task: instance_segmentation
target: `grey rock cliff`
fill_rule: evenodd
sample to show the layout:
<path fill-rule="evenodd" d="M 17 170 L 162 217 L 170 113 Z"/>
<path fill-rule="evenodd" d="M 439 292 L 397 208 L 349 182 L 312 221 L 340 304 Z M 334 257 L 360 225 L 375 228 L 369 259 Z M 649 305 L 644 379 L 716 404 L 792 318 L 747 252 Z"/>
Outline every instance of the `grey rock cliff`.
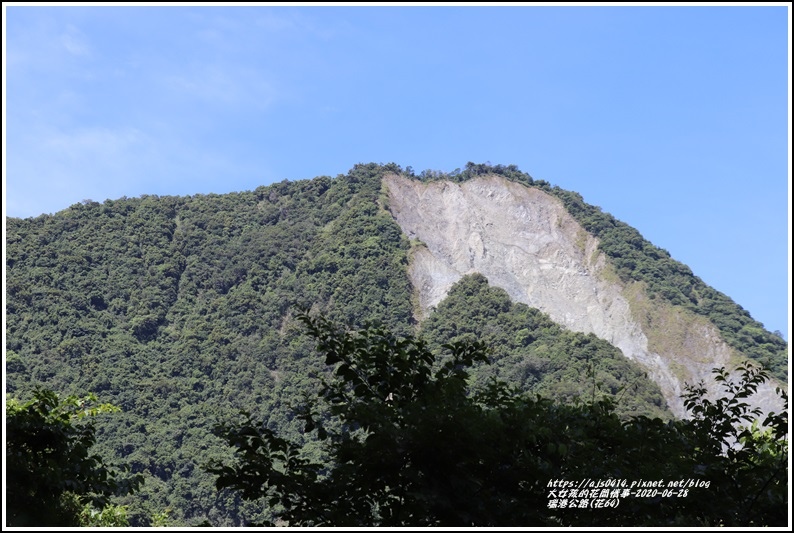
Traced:
<path fill-rule="evenodd" d="M 658 383 L 673 413 L 680 417 L 686 415 L 681 395 L 685 383 L 703 382 L 713 384 L 711 370 L 715 366 L 729 366 L 733 351 L 722 341 L 716 328 L 708 322 L 683 319 L 674 337 L 656 341 L 658 348 L 649 347 L 649 335 L 655 340 L 659 332 L 649 331 L 649 324 L 669 322 L 679 315 L 666 304 L 648 305 L 643 291 L 625 285 L 612 273 L 604 255 L 597 250 L 598 240 L 583 229 L 567 211 L 559 200 L 539 190 L 495 176 L 482 177 L 459 184 L 443 181 L 425 183 L 391 174 L 384 179 L 389 195 L 389 210 L 407 236 L 421 242 L 413 248 L 409 272 L 418 300 L 420 321 L 445 297 L 451 286 L 466 274 L 478 272 L 485 276 L 491 285 L 504 289 L 514 301 L 538 308 L 560 324 L 574 331 L 592 333 L 619 348 L 624 355 L 645 367 L 651 379 Z M 764 386 L 756 399 L 765 410 L 779 408 L 772 386 Z"/>

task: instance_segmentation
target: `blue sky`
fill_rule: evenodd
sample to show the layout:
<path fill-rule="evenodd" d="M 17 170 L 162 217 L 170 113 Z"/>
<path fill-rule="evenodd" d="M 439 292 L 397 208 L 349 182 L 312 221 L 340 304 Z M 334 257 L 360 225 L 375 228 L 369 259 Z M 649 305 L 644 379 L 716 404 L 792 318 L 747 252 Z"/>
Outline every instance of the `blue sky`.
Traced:
<path fill-rule="evenodd" d="M 788 339 L 790 278 L 789 15 L 788 7 L 541 7 L 535 6 L 383 7 L 34 7 L 5 5 L 4 204 L 7 216 L 24 217 L 57 212 L 76 202 L 148 194 L 172 195 L 249 190 L 272 182 L 346 173 L 356 162 L 395 162 L 404 167 L 450 171 L 472 161 L 517 166 L 534 177 L 582 194 L 586 202 L 602 207 L 689 266 L 706 282 L 730 296 L 770 330 L 780 330 Z"/>

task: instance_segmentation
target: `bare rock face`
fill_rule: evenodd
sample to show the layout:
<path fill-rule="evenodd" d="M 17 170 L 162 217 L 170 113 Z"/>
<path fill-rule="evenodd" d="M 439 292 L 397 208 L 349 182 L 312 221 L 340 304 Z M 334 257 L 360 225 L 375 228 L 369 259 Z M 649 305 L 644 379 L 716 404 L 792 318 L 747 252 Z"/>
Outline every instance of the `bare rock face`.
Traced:
<path fill-rule="evenodd" d="M 686 414 L 681 395 L 685 383 L 705 382 L 712 385 L 711 368 L 728 365 L 733 351 L 721 340 L 717 329 L 705 320 L 685 320 L 672 311 L 673 306 L 655 301 L 650 305 L 642 288 L 625 286 L 610 269 L 604 255 L 597 250 L 598 240 L 583 229 L 567 211 L 559 200 L 539 190 L 495 176 L 482 177 L 459 184 L 444 181 L 425 183 L 395 175 L 383 178 L 389 194 L 389 210 L 409 239 L 420 241 L 413 249 L 409 272 L 419 303 L 419 319 L 424 318 L 447 294 L 451 286 L 465 275 L 477 272 L 485 276 L 491 285 L 504 289 L 513 300 L 540 309 L 557 322 L 574 331 L 594 334 L 616 346 L 628 357 L 646 368 L 650 378 L 659 384 L 672 412 L 681 418 Z M 764 387 L 757 395 L 764 409 L 779 410 L 772 387 Z M 675 338 L 657 332 L 652 324 L 678 320 Z"/>

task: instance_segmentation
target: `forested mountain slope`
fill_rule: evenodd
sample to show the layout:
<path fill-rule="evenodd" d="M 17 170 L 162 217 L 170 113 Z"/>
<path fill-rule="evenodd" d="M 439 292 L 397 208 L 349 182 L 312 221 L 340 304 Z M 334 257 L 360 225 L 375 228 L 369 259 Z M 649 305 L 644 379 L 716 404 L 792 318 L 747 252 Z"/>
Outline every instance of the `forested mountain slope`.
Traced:
<path fill-rule="evenodd" d="M 659 385 L 643 376 L 648 370 L 594 333 L 561 326 L 548 313 L 522 302 L 475 271 L 453 276 L 432 312 L 412 283 L 411 264 L 423 244 L 409 239 L 391 212 L 396 198 L 384 181 L 403 174 L 425 182 L 443 180 L 460 183 L 489 174 L 559 197 L 569 213 L 593 238 L 621 284 L 633 313 L 651 308 L 646 302 L 653 298 L 680 312 L 698 316 L 718 333 L 736 353 L 765 363 L 780 377 L 786 373 L 786 342 L 766 331 L 730 299 L 705 285 L 685 267 L 643 239 L 636 231 L 582 201 L 580 196 L 533 180 L 513 167 L 468 166 L 465 171 L 446 174 L 427 172 L 417 177 L 394 165 L 356 165 L 346 176 L 280 183 L 243 193 L 181 197 L 144 197 L 77 204 L 52 216 L 7 220 L 6 251 L 6 385 L 8 393 L 25 399 L 38 384 L 65 393 L 93 392 L 124 410 L 106 420 L 97 439 L 105 455 L 129 462 L 147 478 L 141 492 L 127 499 L 134 525 L 148 525 L 153 515 L 170 508 L 172 524 L 194 525 L 207 520 L 214 525 L 239 525 L 241 515 L 253 520 L 261 510 L 228 493 L 218 493 L 202 464 L 230 452 L 210 432 L 211 426 L 245 408 L 266 421 L 267 426 L 301 440 L 303 428 L 292 408 L 316 393 L 327 370 L 292 314 L 302 307 L 355 327 L 376 321 L 398 333 L 418 331 L 434 346 L 470 334 L 494 345 L 493 364 L 475 377 L 481 381 L 493 375 L 554 398 L 572 402 L 579 394 L 617 396 L 619 412 L 669 416 Z M 658 353 L 670 337 L 656 334 L 652 320 L 678 320 L 676 313 L 657 316 L 647 312 L 637 320 Z"/>

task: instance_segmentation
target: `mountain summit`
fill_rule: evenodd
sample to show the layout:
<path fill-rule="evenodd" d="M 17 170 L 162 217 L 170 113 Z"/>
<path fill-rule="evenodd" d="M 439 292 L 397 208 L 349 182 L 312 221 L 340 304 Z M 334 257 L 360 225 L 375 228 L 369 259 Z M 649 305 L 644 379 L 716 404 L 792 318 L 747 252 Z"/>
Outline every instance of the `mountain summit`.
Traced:
<path fill-rule="evenodd" d="M 398 334 L 419 333 L 434 351 L 456 339 L 476 336 L 492 347 L 492 364 L 475 370 L 473 387 L 494 377 L 563 402 L 611 397 L 622 415 L 686 416 L 680 396 L 688 382 L 712 384 L 711 369 L 750 360 L 767 367 L 775 378 L 751 398 L 764 411 L 780 410 L 774 387 L 786 383 L 788 346 L 725 295 L 713 289 L 626 224 L 584 202 L 580 195 L 532 178 L 513 166 L 467 164 L 462 171 L 413 173 L 396 165 L 360 164 L 342 176 L 278 183 L 246 192 L 175 197 L 146 196 L 76 204 L 56 214 L 26 219 L 7 218 L 6 351 L 7 393 L 25 398 L 39 385 L 65 394 L 93 393 L 123 410 L 103 427 L 98 443 L 104 456 L 122 459 L 148 479 L 130 506 L 131 524 L 146 524 L 152 515 L 170 507 L 181 524 L 233 525 L 262 511 L 230 496 L 218 497 L 211 477 L 198 467 L 224 451 L 210 430 L 216 421 L 232 419 L 242 408 L 293 439 L 305 439 L 302 415 L 294 410 L 306 396 L 315 395 L 328 371 L 294 313 L 303 308 L 356 328 L 376 321 Z"/>

